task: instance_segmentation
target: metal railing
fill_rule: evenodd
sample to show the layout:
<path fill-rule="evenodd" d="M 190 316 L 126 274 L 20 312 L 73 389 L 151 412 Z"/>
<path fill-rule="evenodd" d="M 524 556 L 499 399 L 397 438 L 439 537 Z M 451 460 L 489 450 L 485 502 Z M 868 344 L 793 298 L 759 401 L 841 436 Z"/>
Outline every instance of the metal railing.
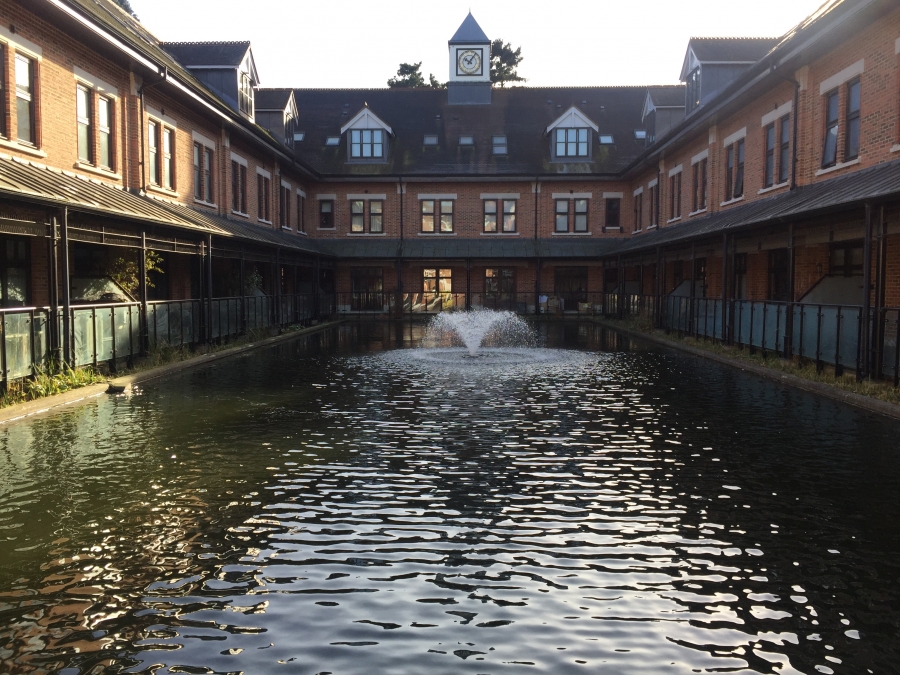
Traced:
<path fill-rule="evenodd" d="M 232 297 L 148 302 L 145 315 L 140 303 L 75 305 L 70 308 L 67 322 L 63 309 L 55 311 L 48 307 L 37 307 L 0 309 L 0 389 L 13 380 L 33 376 L 53 358 L 78 366 L 97 365 L 129 359 L 165 345 L 173 347 L 191 347 L 211 341 L 227 341 L 249 331 L 293 324 L 303 324 L 334 313 L 335 302 L 332 294 L 284 294 L 278 299 L 267 296 Z M 68 344 L 69 355 L 64 356 Z M 68 341 L 65 333 L 68 324 Z"/>

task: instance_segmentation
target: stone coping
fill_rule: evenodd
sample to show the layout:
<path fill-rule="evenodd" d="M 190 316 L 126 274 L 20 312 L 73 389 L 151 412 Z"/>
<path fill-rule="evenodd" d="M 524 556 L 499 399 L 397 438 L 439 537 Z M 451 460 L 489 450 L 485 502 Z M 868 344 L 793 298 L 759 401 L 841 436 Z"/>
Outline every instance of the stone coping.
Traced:
<path fill-rule="evenodd" d="M 85 386 L 59 394 L 17 404 L 0 409 L 0 429 L 42 414 L 59 412 L 65 408 L 84 403 L 107 393 L 110 387 L 127 389 L 134 385 L 169 376 L 185 370 L 202 366 L 256 349 L 329 329 L 341 324 L 342 320 L 325 323 L 212 353 L 201 355 L 111 379 L 106 382 Z"/>

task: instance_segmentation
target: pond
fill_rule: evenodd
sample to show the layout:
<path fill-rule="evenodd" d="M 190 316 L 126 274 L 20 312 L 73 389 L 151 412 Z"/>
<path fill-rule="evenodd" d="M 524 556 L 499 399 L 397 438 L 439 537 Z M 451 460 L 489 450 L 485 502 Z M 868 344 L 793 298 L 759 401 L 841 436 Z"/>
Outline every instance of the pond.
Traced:
<path fill-rule="evenodd" d="M 899 660 L 900 562 L 900 425 L 685 354 L 631 340 L 586 323 L 540 327 L 544 358 L 461 369 L 410 357 L 423 329 L 411 324 L 350 324 L 158 381 L 128 396 L 109 397 L 0 430 L 0 673 L 247 673 L 350 674 L 649 673 L 888 673 Z"/>

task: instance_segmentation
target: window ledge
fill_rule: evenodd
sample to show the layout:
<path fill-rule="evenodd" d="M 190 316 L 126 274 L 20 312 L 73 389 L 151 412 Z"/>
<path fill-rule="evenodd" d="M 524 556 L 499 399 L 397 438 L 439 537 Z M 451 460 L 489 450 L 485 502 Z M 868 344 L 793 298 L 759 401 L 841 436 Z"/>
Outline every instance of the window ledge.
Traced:
<path fill-rule="evenodd" d="M 201 206 L 212 209 L 218 209 L 217 204 L 198 199 L 194 198 L 194 203 Z"/>
<path fill-rule="evenodd" d="M 650 225 L 645 229 L 650 230 L 656 229 L 659 227 L 658 224 L 653 224 L 651 225 Z"/>
<path fill-rule="evenodd" d="M 281 226 L 281 228 L 280 229 L 284 231 L 293 232 L 292 228 L 288 226 Z"/>
<path fill-rule="evenodd" d="M 665 224 L 669 224 L 680 221 L 681 220 L 681 216 L 678 216 L 667 220 Z"/>
<path fill-rule="evenodd" d="M 346 236 L 357 237 L 383 237 L 387 234 L 383 232 L 381 233 L 359 232 L 349 232 Z"/>
<path fill-rule="evenodd" d="M 891 153 L 895 153 L 900 152 L 900 144 L 896 144 L 891 147 L 890 151 Z"/>
<path fill-rule="evenodd" d="M 110 170 L 101 168 L 90 164 L 80 162 L 76 162 L 73 166 L 74 169 L 80 170 L 96 174 L 110 179 L 121 180 L 122 176 L 120 174 Z"/>
<path fill-rule="evenodd" d="M 305 231 L 297 230 L 296 233 L 297 235 L 308 236 L 307 232 Z"/>
<path fill-rule="evenodd" d="M 856 158 L 847 162 L 839 163 L 829 167 L 818 170 L 815 174 L 816 177 L 837 171 L 846 167 L 856 165 L 860 163 L 860 158 Z"/>
<path fill-rule="evenodd" d="M 331 228 L 326 228 L 318 227 L 317 230 L 320 231 L 334 232 L 337 229 L 333 227 Z"/>
<path fill-rule="evenodd" d="M 243 218 L 249 218 L 249 214 L 235 210 L 233 210 L 230 212 L 234 215 L 235 215 L 239 216 Z"/>
<path fill-rule="evenodd" d="M 632 230 L 631 234 L 634 235 L 642 232 L 642 230 L 641 228 L 637 228 L 639 229 Z"/>
<path fill-rule="evenodd" d="M 690 212 L 687 217 L 690 217 L 704 213 L 708 212 L 708 208 L 703 208 L 698 210 Z"/>
<path fill-rule="evenodd" d="M 417 236 L 426 237 L 440 237 L 457 236 L 456 232 L 449 233 L 445 232 L 439 233 L 435 233 L 419 232 Z"/>
<path fill-rule="evenodd" d="M 605 232 L 621 232 L 622 229 L 621 226 L 608 226 L 603 228 L 604 233 Z"/>
<path fill-rule="evenodd" d="M 726 206 L 734 204 L 740 202 L 744 200 L 744 195 L 733 198 L 729 200 L 724 201 L 720 203 L 720 206 Z"/>
<path fill-rule="evenodd" d="M 268 225 L 273 225 L 273 221 L 260 218 L 257 218 L 258 222 Z"/>
<path fill-rule="evenodd" d="M 36 157 L 43 158 L 47 158 L 47 153 L 32 146 L 26 145 L 16 142 L 0 138 L 0 147 L 12 149 Z"/>
<path fill-rule="evenodd" d="M 780 183 L 764 188 L 760 189 L 757 194 L 762 195 L 779 189 L 788 186 L 790 182 L 786 181 L 781 183 Z"/>
<path fill-rule="evenodd" d="M 481 232 L 479 236 L 490 236 L 488 237 L 499 236 L 501 237 L 506 236 L 519 236 L 520 232 Z"/>
<path fill-rule="evenodd" d="M 592 232 L 555 232 L 551 232 L 552 236 L 590 236 Z"/>
<path fill-rule="evenodd" d="M 149 191 L 157 192 L 175 198 L 179 197 L 179 193 L 177 192 L 161 186 L 149 184 L 145 187 Z"/>

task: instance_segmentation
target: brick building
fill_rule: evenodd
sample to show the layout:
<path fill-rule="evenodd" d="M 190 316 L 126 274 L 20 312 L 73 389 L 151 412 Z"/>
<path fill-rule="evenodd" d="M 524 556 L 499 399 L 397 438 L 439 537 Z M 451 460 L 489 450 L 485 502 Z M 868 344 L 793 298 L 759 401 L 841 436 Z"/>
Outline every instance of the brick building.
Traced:
<path fill-rule="evenodd" d="M 487 306 L 526 312 L 650 311 L 659 324 L 799 355 L 822 361 L 855 366 L 860 373 L 895 374 L 900 268 L 900 8 L 888 0 L 832 1 L 783 37 L 759 39 L 694 38 L 688 43 L 678 86 L 497 88 L 489 80 L 490 41 L 470 13 L 448 43 L 449 81 L 446 89 L 262 89 L 250 43 L 162 43 L 109 0 L 0 0 L 0 247 L 0 305 L 47 326 L 46 335 L 22 337 L 18 346 L 36 358 L 43 342 L 79 363 L 132 352 L 156 340 L 189 342 L 220 337 L 268 322 L 285 323 L 333 312 L 383 314 Z M 110 312 L 110 330 L 99 328 L 92 309 L 92 343 L 78 327 L 88 306 Z M 120 283 L 129 264 L 142 268 L 150 259 L 152 285 Z M 138 344 L 119 345 L 118 330 L 125 319 L 144 328 Z"/>

